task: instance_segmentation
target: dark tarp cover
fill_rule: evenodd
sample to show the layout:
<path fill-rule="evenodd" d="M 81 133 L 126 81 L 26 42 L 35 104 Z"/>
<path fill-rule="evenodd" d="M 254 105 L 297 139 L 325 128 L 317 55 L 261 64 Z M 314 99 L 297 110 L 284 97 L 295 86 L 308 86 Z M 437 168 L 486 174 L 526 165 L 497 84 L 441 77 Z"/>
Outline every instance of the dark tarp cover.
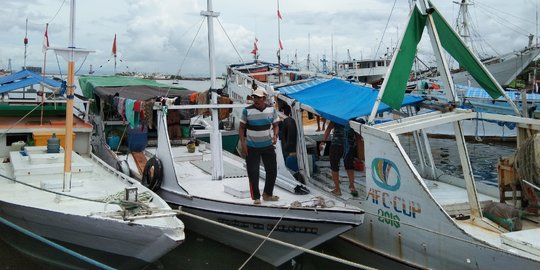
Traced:
<path fill-rule="evenodd" d="M 139 78 L 118 76 L 79 76 L 79 82 L 83 95 L 88 98 L 95 98 L 94 95 L 103 98 L 114 95 L 116 92 L 121 97 L 137 100 L 147 100 L 153 98 L 165 96 L 170 97 L 175 97 L 179 96 L 183 97 L 188 96 L 195 91 L 188 90 L 184 88 L 160 83 L 154 81 Z"/>
<path fill-rule="evenodd" d="M 42 82 L 50 88 L 60 88 L 61 82 L 51 79 L 45 78 L 41 75 L 35 73 L 28 70 L 22 70 L 18 72 L 7 76 L 0 77 L 0 93 L 5 93 L 14 90 L 19 89 L 33 85 L 42 83 Z"/>
<path fill-rule="evenodd" d="M 311 107 L 321 116 L 333 122 L 343 125 L 347 125 L 349 120 L 369 115 L 375 103 L 379 90 L 354 84 L 343 80 L 334 78 L 335 79 L 318 79 L 299 84 L 277 88 L 279 92 L 285 95 Z M 403 101 L 402 106 L 415 104 L 423 100 L 423 98 L 415 96 L 406 96 Z M 382 103 L 379 107 L 378 112 L 390 110 L 392 108 Z"/>

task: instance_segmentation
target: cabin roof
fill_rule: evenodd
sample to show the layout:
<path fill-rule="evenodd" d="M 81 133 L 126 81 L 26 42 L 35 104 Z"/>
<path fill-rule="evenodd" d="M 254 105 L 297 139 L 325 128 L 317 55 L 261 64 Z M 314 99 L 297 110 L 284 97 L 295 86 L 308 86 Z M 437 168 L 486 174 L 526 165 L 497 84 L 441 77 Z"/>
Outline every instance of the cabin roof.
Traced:
<path fill-rule="evenodd" d="M 49 88 L 60 88 L 61 82 L 51 79 L 46 78 L 43 76 L 28 70 L 22 70 L 7 76 L 0 77 L 0 93 L 4 93 L 19 89 L 33 85 L 43 83 Z"/>

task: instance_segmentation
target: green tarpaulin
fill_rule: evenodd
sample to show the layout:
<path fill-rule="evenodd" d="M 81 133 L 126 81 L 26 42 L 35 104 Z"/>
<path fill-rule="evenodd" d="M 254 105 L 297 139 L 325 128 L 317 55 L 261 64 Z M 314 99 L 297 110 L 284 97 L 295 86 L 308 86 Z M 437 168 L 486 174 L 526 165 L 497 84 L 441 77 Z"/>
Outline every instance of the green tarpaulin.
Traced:
<path fill-rule="evenodd" d="M 486 92 L 495 100 L 503 94 L 498 90 L 496 83 L 491 80 L 480 62 L 475 58 L 470 50 L 469 50 L 461 39 L 444 19 L 436 9 L 432 14 L 433 19 L 438 32 L 441 43 L 443 47 L 464 69 L 468 71 L 471 75 Z"/>
<path fill-rule="evenodd" d="M 394 109 L 400 109 L 405 94 L 406 86 L 412 66 L 418 44 L 421 39 L 424 28 L 426 25 L 428 15 L 422 15 L 417 6 L 415 6 L 411 13 L 404 35 L 392 64 L 386 80 L 381 101 Z M 490 77 L 483 65 L 472 53 L 466 46 L 461 39 L 437 10 L 433 7 L 431 15 L 442 46 L 458 63 L 466 69 L 481 86 L 488 92 L 491 97 L 495 99 L 502 96 L 502 91 L 495 81 Z"/>
<path fill-rule="evenodd" d="M 402 105 L 407 83 L 416 53 L 417 45 L 421 39 L 427 17 L 422 15 L 416 6 L 415 6 L 410 17 L 405 33 L 396 56 L 392 65 L 393 68 L 387 78 L 386 86 L 381 101 L 394 109 L 399 110 Z"/>

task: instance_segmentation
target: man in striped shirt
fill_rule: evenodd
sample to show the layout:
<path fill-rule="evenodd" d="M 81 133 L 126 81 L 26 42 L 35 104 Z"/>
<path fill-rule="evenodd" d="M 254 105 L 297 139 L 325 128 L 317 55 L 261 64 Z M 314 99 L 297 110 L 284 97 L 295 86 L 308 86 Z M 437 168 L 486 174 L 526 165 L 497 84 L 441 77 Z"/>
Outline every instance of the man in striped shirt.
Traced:
<path fill-rule="evenodd" d="M 251 194 L 254 204 L 260 204 L 259 177 L 259 171 L 260 161 L 262 158 L 266 174 L 265 184 L 262 196 L 263 200 L 268 201 L 277 201 L 280 197 L 273 195 L 273 190 L 277 175 L 277 165 L 275 149 L 274 145 L 277 141 L 278 135 L 278 123 L 279 119 L 275 108 L 266 104 L 267 96 L 267 91 L 260 87 L 253 92 L 252 96 L 254 103 L 244 109 L 240 120 L 239 135 L 243 153 L 246 158 L 246 164 Z"/>

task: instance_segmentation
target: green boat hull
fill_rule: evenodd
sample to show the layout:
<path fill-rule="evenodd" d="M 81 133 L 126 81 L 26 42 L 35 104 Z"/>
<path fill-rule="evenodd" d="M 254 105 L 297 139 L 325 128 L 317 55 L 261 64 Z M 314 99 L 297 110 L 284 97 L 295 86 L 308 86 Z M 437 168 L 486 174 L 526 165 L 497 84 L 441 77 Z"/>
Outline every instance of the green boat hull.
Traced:
<path fill-rule="evenodd" d="M 37 104 L 25 105 L 27 104 L 6 104 L 0 103 L 0 116 L 23 116 L 27 115 L 31 110 L 32 112 L 27 116 L 40 116 L 42 111 L 41 107 L 36 108 Z M 65 115 L 66 109 L 65 103 L 60 105 L 47 105 L 43 107 L 43 115 L 48 116 L 60 115 Z"/>

